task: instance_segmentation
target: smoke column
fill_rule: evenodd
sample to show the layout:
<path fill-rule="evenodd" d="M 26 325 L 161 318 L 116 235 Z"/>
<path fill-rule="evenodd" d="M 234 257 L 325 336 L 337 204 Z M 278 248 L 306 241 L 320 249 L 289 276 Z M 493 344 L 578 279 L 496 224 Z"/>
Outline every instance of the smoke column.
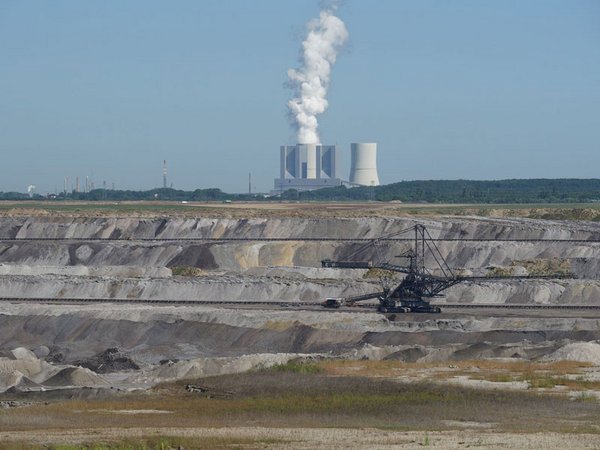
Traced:
<path fill-rule="evenodd" d="M 348 33 L 342 20 L 334 15 L 335 6 L 329 6 L 321 11 L 319 17 L 311 20 L 307 24 L 308 35 L 303 42 L 300 57 L 300 69 L 288 69 L 289 84 L 294 92 L 294 98 L 287 103 L 292 122 L 297 130 L 297 143 L 308 144 L 315 144 L 319 143 L 317 115 L 322 113 L 329 107 L 326 97 L 330 81 L 331 71 L 339 51 L 348 37 Z"/>

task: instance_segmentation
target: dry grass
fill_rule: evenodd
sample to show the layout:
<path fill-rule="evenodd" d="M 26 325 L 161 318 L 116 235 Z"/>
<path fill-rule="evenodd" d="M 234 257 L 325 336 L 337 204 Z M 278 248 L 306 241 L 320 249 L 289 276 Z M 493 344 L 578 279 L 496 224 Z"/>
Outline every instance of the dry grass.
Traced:
<path fill-rule="evenodd" d="M 171 268 L 173 277 L 174 276 L 194 277 L 204 275 L 202 269 L 196 267 L 182 266 L 176 266 Z"/>
<path fill-rule="evenodd" d="M 285 447 L 291 441 L 271 438 L 248 438 L 211 436 L 193 437 L 171 436 L 146 436 L 139 438 L 102 438 L 92 441 L 85 441 L 80 444 L 74 445 L 49 444 L 37 445 L 25 441 L 5 443 L 0 443 L 0 449 L 7 450 L 43 450 L 74 450 L 91 449 L 95 450 L 114 449 L 124 449 L 131 450 L 135 449 L 154 450 L 181 449 L 195 449 L 199 448 L 212 449 L 230 449 L 234 448 L 259 449 L 269 446 Z"/>
<path fill-rule="evenodd" d="M 497 267 L 493 266 L 495 267 L 490 267 L 487 269 L 486 276 L 491 277 L 507 277 L 513 275 L 513 268 L 511 267 Z"/>
<path fill-rule="evenodd" d="M 553 220 L 575 220 L 596 221 L 600 220 L 600 205 L 596 204 L 583 203 L 581 204 L 545 204 L 535 205 L 531 204 L 509 205 L 479 205 L 481 207 L 464 205 L 451 208 L 445 208 L 448 214 L 467 215 L 474 215 L 492 217 L 520 217 L 536 219 Z"/>
<path fill-rule="evenodd" d="M 395 272 L 389 270 L 378 268 L 371 268 L 363 275 L 363 279 L 373 279 L 390 278 L 388 279 L 396 278 L 398 274 Z"/>
<path fill-rule="evenodd" d="M 43 437 L 44 430 L 88 430 L 88 438 L 76 447 L 53 447 L 50 440 L 43 448 L 175 448 L 284 448 L 297 442 L 265 437 L 234 437 L 212 436 L 179 438 L 177 432 L 160 432 L 166 437 L 133 434 L 133 430 L 175 430 L 231 427 L 306 428 L 367 428 L 402 431 L 459 430 L 464 423 L 484 424 L 488 431 L 535 433 L 550 431 L 564 433 L 600 433 L 600 401 L 585 392 L 572 400 L 566 396 L 548 395 L 537 389 L 517 391 L 472 389 L 450 384 L 419 382 L 405 383 L 394 380 L 411 374 L 423 380 L 464 373 L 471 377 L 502 382 L 521 378 L 537 388 L 561 385 L 580 390 L 598 388 L 599 383 L 585 381 L 578 373 L 587 368 L 589 364 L 565 361 L 546 363 L 501 360 L 459 361 L 448 363 L 406 363 L 398 361 L 366 361 L 324 360 L 320 361 L 296 361 L 246 373 L 165 383 L 149 391 L 130 393 L 120 396 L 87 400 L 66 400 L 0 411 L 0 432 L 20 431 Z M 11 444 L 8 449 L 36 448 L 24 441 Z M 186 384 L 201 386 L 198 392 L 187 392 Z M 103 430 L 123 430 L 107 437 Z M 147 410 L 162 410 L 169 414 L 152 414 Z"/>
<path fill-rule="evenodd" d="M 571 274 L 571 264 L 569 260 L 557 258 L 550 259 L 539 259 L 524 261 L 516 261 L 511 264 L 514 266 L 523 266 L 530 275 L 539 276 L 548 276 L 552 275 L 567 276 Z"/>
<path fill-rule="evenodd" d="M 565 277 L 571 275 L 571 265 L 569 260 L 557 258 L 553 258 L 549 259 L 539 259 L 520 261 L 513 261 L 509 267 L 489 267 L 486 275 L 490 277 L 505 277 L 515 275 L 515 267 L 524 267 L 529 275 L 534 276 L 558 276 Z"/>
<path fill-rule="evenodd" d="M 388 378 L 405 378 L 409 379 L 424 378 L 433 381 L 443 381 L 461 376 L 474 380 L 482 380 L 501 383 L 506 383 L 518 381 L 527 382 L 530 388 L 538 388 L 551 389 L 557 386 L 562 386 L 570 390 L 600 390 L 600 382 L 586 380 L 581 374 L 583 370 L 591 366 L 589 363 L 570 361 L 542 362 L 533 362 L 521 360 L 512 361 L 489 359 L 485 360 L 473 360 L 453 361 L 449 363 L 408 363 L 391 360 L 374 361 L 331 360 L 323 361 L 318 364 L 326 374 L 338 376 L 358 376 Z"/>
<path fill-rule="evenodd" d="M 591 401 L 575 402 L 563 397 L 541 395 L 531 391 L 512 392 L 478 390 L 446 385 L 422 383 L 400 383 L 384 378 L 349 376 L 331 376 L 324 373 L 310 373 L 292 370 L 272 370 L 247 373 L 165 384 L 148 393 L 134 393 L 111 399 L 65 401 L 0 411 L 0 431 L 57 429 L 185 427 L 258 426 L 267 427 L 371 427 L 406 430 L 449 429 L 448 421 L 467 421 L 493 423 L 501 430 L 532 431 L 554 430 L 567 416 L 572 422 L 562 424 L 566 430 L 576 431 L 580 427 L 600 422 L 600 403 Z M 170 414 L 114 414 L 122 410 L 147 410 L 151 409 L 168 410 Z M 205 392 L 186 392 L 186 383 L 200 384 Z M 394 361 L 381 361 L 378 370 L 393 368 Z M 318 363 L 323 370 L 331 372 L 333 367 L 325 363 Z M 339 365 L 347 369 L 353 366 L 348 363 Z M 371 361 L 361 361 L 367 368 Z"/>
<path fill-rule="evenodd" d="M 330 360 L 319 361 L 318 365 L 323 368 L 326 373 L 334 375 L 378 376 L 387 377 L 397 375 L 400 371 L 434 369 L 460 371 L 505 371 L 514 372 L 537 371 L 551 371 L 559 375 L 579 373 L 581 369 L 591 367 L 589 363 L 570 361 L 542 362 L 533 362 L 522 360 L 511 361 L 495 359 L 453 361 L 449 362 L 421 362 L 411 363 L 394 360 Z"/>
<path fill-rule="evenodd" d="M 254 203 L 236 202 L 228 204 L 217 202 L 191 202 L 187 203 L 154 201 L 100 202 L 70 201 L 66 202 L 4 201 L 0 203 L 0 216 L 38 216 L 47 215 L 77 217 L 209 217 L 240 218 L 269 217 L 350 217 L 405 216 L 474 215 L 492 217 L 523 217 L 543 219 L 600 221 L 600 205 L 587 203 L 553 204 L 402 204 L 379 202 L 264 202 Z"/>

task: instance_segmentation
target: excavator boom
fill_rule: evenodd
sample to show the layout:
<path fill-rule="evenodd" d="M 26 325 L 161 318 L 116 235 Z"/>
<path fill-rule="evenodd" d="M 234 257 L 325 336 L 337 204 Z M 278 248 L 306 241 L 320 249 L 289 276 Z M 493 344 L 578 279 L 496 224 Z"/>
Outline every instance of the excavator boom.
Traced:
<path fill-rule="evenodd" d="M 392 289 L 386 289 L 382 292 L 343 298 L 328 298 L 322 303 L 324 307 L 338 308 L 343 305 L 351 306 L 357 302 L 374 298 L 378 298 L 380 303 L 378 308 L 379 312 L 423 312 L 436 313 L 441 312 L 440 308 L 430 304 L 430 299 L 441 295 L 443 291 L 461 282 L 478 282 L 499 279 L 512 279 L 516 280 L 570 278 L 563 275 L 534 276 L 468 277 L 456 275 L 449 266 L 425 226 L 418 224 L 410 228 L 375 239 L 360 247 L 340 261 L 328 259 L 322 261 L 322 267 L 356 269 L 367 269 L 376 268 L 404 274 L 404 278 Z M 412 248 L 400 256 L 409 260 L 409 264 L 405 266 L 392 263 L 385 259 L 380 248 L 382 241 L 407 232 L 414 232 L 414 240 Z M 364 261 L 365 253 L 370 247 L 375 247 L 375 257 Z M 436 263 L 433 271 L 425 266 L 426 255 L 428 260 Z M 362 256 L 363 260 L 358 259 Z"/>

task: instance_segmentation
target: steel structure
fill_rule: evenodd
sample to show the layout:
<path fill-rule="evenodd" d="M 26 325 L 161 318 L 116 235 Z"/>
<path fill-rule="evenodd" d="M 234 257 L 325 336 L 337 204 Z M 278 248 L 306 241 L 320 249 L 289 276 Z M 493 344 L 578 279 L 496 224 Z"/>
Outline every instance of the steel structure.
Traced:
<path fill-rule="evenodd" d="M 373 240 L 361 246 L 342 261 L 336 261 L 328 259 L 322 261 L 322 267 L 339 268 L 376 268 L 388 271 L 401 273 L 405 275 L 401 282 L 392 288 L 384 287 L 384 291 L 355 297 L 341 298 L 328 298 L 322 305 L 330 308 L 345 305 L 351 306 L 358 301 L 377 298 L 379 302 L 378 310 L 383 313 L 390 312 L 417 312 L 438 313 L 442 311 L 439 307 L 430 304 L 430 298 L 439 297 L 443 291 L 463 281 L 488 281 L 494 279 L 524 279 L 565 278 L 565 276 L 510 276 L 470 277 L 460 276 L 454 273 L 439 250 L 434 240 L 424 225 L 418 224 L 412 227 Z M 412 248 L 397 257 L 408 259 L 408 265 L 399 265 L 390 263 L 382 254 L 380 246 L 383 241 L 389 241 L 397 236 L 409 232 L 414 233 L 412 240 Z M 359 256 L 372 246 L 375 250 L 375 258 L 368 260 L 358 260 Z M 435 263 L 434 269 L 426 267 L 425 261 L 428 254 Z"/>

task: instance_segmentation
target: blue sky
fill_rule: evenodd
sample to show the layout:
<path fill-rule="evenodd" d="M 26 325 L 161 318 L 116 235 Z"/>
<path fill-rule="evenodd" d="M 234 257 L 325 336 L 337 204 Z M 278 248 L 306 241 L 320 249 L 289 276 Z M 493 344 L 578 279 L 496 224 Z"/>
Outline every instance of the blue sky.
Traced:
<path fill-rule="evenodd" d="M 104 179 L 120 188 L 147 189 L 162 185 L 162 160 L 168 160 L 170 184 L 181 189 L 219 187 L 228 192 L 246 192 L 248 172 L 252 172 L 256 190 L 268 191 L 279 171 L 279 145 L 295 143 L 295 132 L 289 127 L 285 104 L 292 94 L 285 86 L 287 69 L 296 66 L 305 23 L 319 13 L 317 0 L 211 0 L 177 1 L 57 0 L 51 1 L 1 0 L 0 11 L 0 191 L 24 191 L 32 183 L 40 193 L 62 190 L 64 176 L 90 176 L 99 187 Z M 345 174 L 349 169 L 349 142 L 377 141 L 379 173 L 382 183 L 414 179 L 491 179 L 545 177 L 600 177 L 600 2 L 596 0 L 506 0 L 502 1 L 348 0 L 337 10 L 351 35 L 333 70 L 328 109 L 320 118 L 321 143 L 341 145 Z"/>

